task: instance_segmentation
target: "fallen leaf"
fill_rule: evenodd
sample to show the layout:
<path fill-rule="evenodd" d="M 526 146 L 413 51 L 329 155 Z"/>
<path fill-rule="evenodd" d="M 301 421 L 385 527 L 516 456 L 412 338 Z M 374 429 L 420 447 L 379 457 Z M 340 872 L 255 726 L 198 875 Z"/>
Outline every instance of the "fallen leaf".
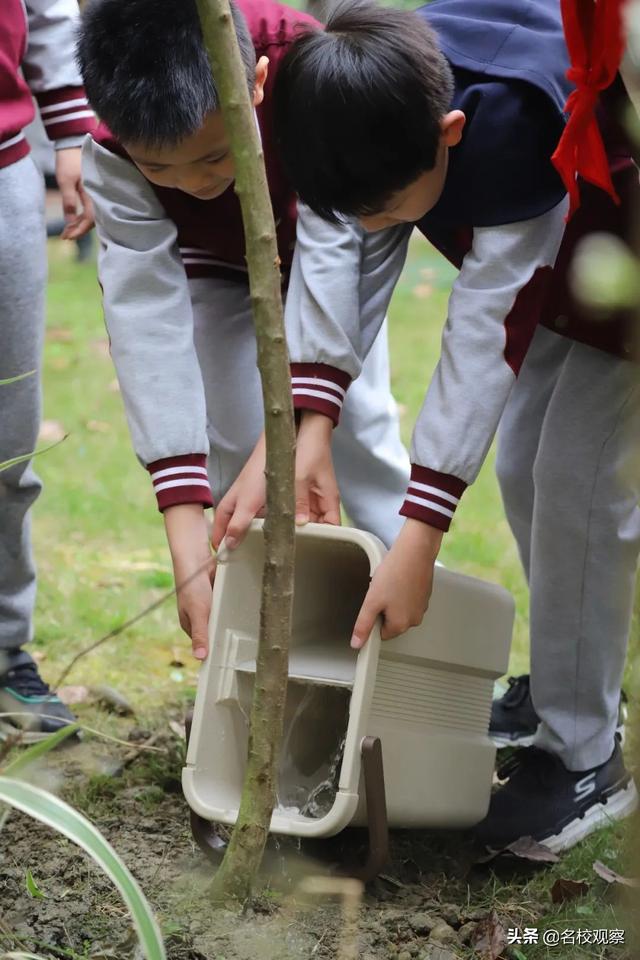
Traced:
<path fill-rule="evenodd" d="M 50 357 L 48 363 L 51 368 L 57 371 L 63 371 L 68 369 L 70 365 L 70 358 L 66 355 L 62 355 L 58 356 Z"/>
<path fill-rule="evenodd" d="M 498 960 L 507 944 L 507 937 L 503 926 L 495 910 L 492 910 L 489 915 L 478 923 L 471 939 L 471 945 L 476 954 L 486 960 Z"/>
<path fill-rule="evenodd" d="M 46 334 L 46 340 L 52 342 L 70 342 L 73 338 L 73 334 L 69 329 L 62 327 L 52 327 L 47 329 Z"/>
<path fill-rule="evenodd" d="M 97 338 L 92 340 L 90 346 L 93 351 L 100 356 L 109 360 L 111 355 L 109 341 L 107 338 Z"/>
<path fill-rule="evenodd" d="M 430 284 L 426 283 L 422 283 L 415 286 L 412 291 L 414 296 L 419 299 L 425 299 L 429 297 L 433 292 L 433 288 Z"/>
<path fill-rule="evenodd" d="M 120 393 L 120 388 L 119 383 L 117 379 L 113 379 L 108 385 L 108 391 L 112 393 Z"/>
<path fill-rule="evenodd" d="M 435 268 L 427 267 L 420 269 L 420 276 L 424 278 L 429 280 L 435 277 L 436 273 Z"/>
<path fill-rule="evenodd" d="M 108 422 L 97 420 L 89 420 L 86 424 L 87 429 L 91 432 L 105 433 L 111 431 L 111 426 Z"/>
<path fill-rule="evenodd" d="M 172 658 L 169 665 L 176 668 L 185 667 L 185 661 L 181 649 L 175 646 L 172 650 Z"/>
<path fill-rule="evenodd" d="M 31 655 L 32 659 L 38 664 L 43 662 L 46 658 L 46 652 L 41 650 L 32 650 Z"/>
<path fill-rule="evenodd" d="M 174 720 L 169 720 L 168 724 L 170 729 L 179 740 L 186 740 L 186 735 L 184 725 L 181 724 Z"/>
<path fill-rule="evenodd" d="M 499 850 L 494 850 L 476 862 L 483 864 L 488 863 L 503 855 L 512 856 L 526 861 L 538 863 L 554 863 L 559 862 L 560 857 L 547 847 L 537 842 L 531 837 L 523 837 Z"/>
<path fill-rule="evenodd" d="M 578 881 L 568 878 L 558 878 L 551 888 L 551 899 L 554 904 L 558 904 L 565 903 L 586 895 L 590 889 L 590 884 L 585 881 Z"/>
<path fill-rule="evenodd" d="M 640 880 L 633 878 L 626 878 L 604 864 L 600 861 L 593 862 L 593 870 L 598 876 L 610 884 L 616 883 L 625 886 L 635 889 L 640 889 Z"/>
<path fill-rule="evenodd" d="M 132 716 L 136 713 L 128 700 L 117 690 L 107 685 L 100 685 L 90 689 L 91 693 L 97 702 L 108 710 L 113 712 L 121 716 Z"/>
<path fill-rule="evenodd" d="M 58 442 L 65 438 L 67 432 L 62 424 L 56 420 L 43 420 L 40 427 L 38 440 L 45 442 Z"/>
<path fill-rule="evenodd" d="M 90 691 L 88 687 L 80 685 L 72 686 L 64 686 L 55 691 L 58 698 L 66 705 L 71 705 L 85 702 L 89 700 L 90 696 Z"/>

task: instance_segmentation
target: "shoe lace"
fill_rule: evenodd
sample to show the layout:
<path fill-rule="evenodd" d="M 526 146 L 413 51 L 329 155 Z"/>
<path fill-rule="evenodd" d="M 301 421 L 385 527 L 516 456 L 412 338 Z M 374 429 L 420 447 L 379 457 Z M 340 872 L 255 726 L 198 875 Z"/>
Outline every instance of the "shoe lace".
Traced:
<path fill-rule="evenodd" d="M 22 696 L 29 697 L 53 695 L 49 687 L 42 679 L 38 671 L 36 664 L 32 662 L 16 665 L 5 674 L 5 681 L 7 686 L 9 686 Z"/>

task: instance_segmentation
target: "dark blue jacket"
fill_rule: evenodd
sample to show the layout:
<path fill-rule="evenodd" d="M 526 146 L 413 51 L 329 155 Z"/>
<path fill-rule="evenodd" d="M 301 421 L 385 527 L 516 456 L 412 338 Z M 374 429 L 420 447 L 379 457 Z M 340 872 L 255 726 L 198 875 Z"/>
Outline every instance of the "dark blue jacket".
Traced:
<path fill-rule="evenodd" d="M 451 241 L 451 228 L 492 226 L 524 220 L 540 215 L 559 203 L 566 191 L 550 160 L 565 123 L 563 108 L 571 87 L 567 80 L 568 56 L 564 38 L 559 0 L 435 0 L 418 11 L 437 33 L 439 44 L 454 70 L 455 90 L 452 108 L 463 110 L 467 119 L 461 143 L 450 151 L 446 186 L 438 203 L 418 226 L 455 262 L 460 262 L 457 240 Z"/>

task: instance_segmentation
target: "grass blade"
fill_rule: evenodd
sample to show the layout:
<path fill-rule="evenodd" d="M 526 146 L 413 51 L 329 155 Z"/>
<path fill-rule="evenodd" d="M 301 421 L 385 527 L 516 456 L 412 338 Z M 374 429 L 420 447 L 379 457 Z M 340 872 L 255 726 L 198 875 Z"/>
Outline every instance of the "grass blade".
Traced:
<path fill-rule="evenodd" d="M 83 816 L 63 801 L 44 790 L 22 781 L 0 775 L 0 800 L 36 819 L 67 837 L 87 852 L 107 874 L 118 889 L 130 912 L 143 950 L 147 960 L 167 960 L 159 927 L 139 886 L 120 858 L 95 827 Z"/>
<path fill-rule="evenodd" d="M 8 378 L 4 379 L 0 379 L 0 386 L 9 385 L 27 378 L 34 375 L 36 373 L 36 369 Z"/>
<path fill-rule="evenodd" d="M 67 439 L 68 435 L 67 435 L 46 447 L 18 456 L 2 462 L 0 462 L 0 472 L 18 464 L 22 463 L 41 455 L 49 451 Z"/>

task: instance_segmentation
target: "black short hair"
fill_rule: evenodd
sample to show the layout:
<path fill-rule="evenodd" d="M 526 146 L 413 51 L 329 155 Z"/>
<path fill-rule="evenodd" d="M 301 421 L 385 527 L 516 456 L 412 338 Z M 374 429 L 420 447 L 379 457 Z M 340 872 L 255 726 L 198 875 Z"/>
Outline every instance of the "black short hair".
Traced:
<path fill-rule="evenodd" d="M 195 0 L 88 0 L 81 17 L 78 35 L 77 58 L 89 100 L 95 111 L 119 140 L 154 147 L 174 146 L 199 128 L 209 113 L 219 108 L 220 102 L 205 47 Z M 249 87 L 252 92 L 255 82 L 256 54 L 246 22 L 237 7 L 231 3 L 232 13 Z"/>
<path fill-rule="evenodd" d="M 440 134 L 439 120 L 449 111 L 453 93 L 453 78 L 449 64 L 439 48 L 435 34 L 416 12 L 351 1 L 338 4 L 324 31 L 314 29 L 298 37 L 283 60 L 276 81 L 276 129 L 285 167 L 302 200 L 320 215 L 334 221 L 337 213 L 356 216 L 379 212 L 391 196 L 435 165 Z"/>

